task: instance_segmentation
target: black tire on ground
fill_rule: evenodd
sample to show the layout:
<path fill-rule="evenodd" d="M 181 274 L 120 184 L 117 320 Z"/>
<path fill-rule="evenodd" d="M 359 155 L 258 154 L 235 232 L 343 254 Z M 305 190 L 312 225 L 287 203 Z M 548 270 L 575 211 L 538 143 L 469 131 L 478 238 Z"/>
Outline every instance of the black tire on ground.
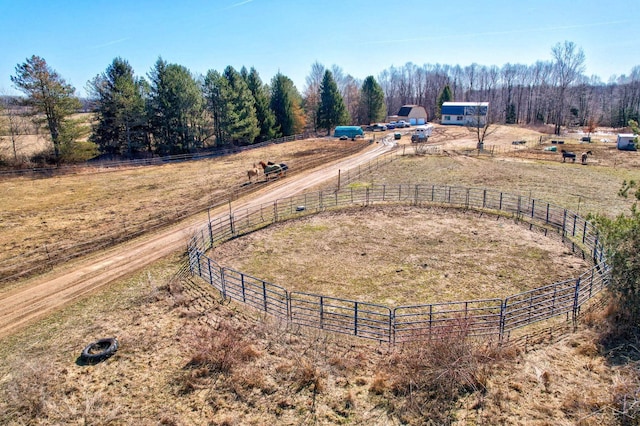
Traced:
<path fill-rule="evenodd" d="M 118 350 L 118 342 L 116 338 L 103 338 L 88 345 L 82 350 L 81 359 L 87 363 L 98 363 L 112 356 Z"/>

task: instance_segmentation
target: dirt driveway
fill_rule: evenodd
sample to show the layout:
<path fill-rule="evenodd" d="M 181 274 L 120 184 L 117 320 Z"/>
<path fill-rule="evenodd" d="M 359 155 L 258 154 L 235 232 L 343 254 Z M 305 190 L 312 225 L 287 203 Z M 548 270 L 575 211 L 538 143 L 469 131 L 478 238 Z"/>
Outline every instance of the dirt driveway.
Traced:
<path fill-rule="evenodd" d="M 24 285 L 19 286 L 0 294 L 0 339 L 20 330 L 28 324 L 80 299 L 102 287 L 114 281 L 140 269 L 174 252 L 185 249 L 188 238 L 206 223 L 206 215 L 202 214 L 187 219 L 176 225 L 162 231 L 136 239 L 103 252 L 93 255 L 69 265 L 61 265 L 56 270 L 34 279 Z M 392 145 L 383 143 L 379 143 L 356 155 L 273 183 L 264 189 L 232 204 L 234 210 L 262 204 L 301 193 L 326 181 L 337 176 L 339 170 L 351 169 L 369 161 L 390 150 Z M 214 216 L 229 212 L 227 207 L 221 207 L 210 212 Z"/>

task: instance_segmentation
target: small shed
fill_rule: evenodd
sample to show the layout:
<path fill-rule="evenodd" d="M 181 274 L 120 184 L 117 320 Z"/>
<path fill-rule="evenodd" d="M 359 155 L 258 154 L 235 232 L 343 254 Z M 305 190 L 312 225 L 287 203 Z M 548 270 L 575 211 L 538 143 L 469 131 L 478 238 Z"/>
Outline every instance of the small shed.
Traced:
<path fill-rule="evenodd" d="M 396 116 L 392 116 L 395 121 L 403 120 L 413 125 L 422 125 L 426 124 L 427 120 L 427 113 L 425 108 L 421 106 L 417 105 L 403 105 Z"/>
<path fill-rule="evenodd" d="M 441 109 L 441 124 L 458 125 L 466 126 L 470 125 L 474 126 L 478 124 L 482 126 L 486 123 L 486 119 L 488 112 L 489 102 L 443 102 Z"/>
<path fill-rule="evenodd" d="M 638 150 L 635 142 L 637 135 L 633 134 L 617 134 L 617 150 L 634 151 Z"/>

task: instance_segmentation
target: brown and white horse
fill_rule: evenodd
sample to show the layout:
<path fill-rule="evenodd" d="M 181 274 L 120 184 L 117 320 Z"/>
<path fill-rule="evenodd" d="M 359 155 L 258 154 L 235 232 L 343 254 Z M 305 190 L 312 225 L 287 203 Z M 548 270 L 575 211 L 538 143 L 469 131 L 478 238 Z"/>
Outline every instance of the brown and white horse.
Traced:
<path fill-rule="evenodd" d="M 249 182 L 252 182 L 252 177 L 257 177 L 259 173 L 259 169 L 258 169 L 256 164 L 254 162 L 253 167 L 253 168 L 247 171 L 248 179 L 249 177 Z"/>
<path fill-rule="evenodd" d="M 593 155 L 592 151 L 588 150 L 590 151 L 583 152 L 581 155 L 581 162 L 584 166 L 585 165 L 587 164 L 587 160 L 589 155 Z"/>

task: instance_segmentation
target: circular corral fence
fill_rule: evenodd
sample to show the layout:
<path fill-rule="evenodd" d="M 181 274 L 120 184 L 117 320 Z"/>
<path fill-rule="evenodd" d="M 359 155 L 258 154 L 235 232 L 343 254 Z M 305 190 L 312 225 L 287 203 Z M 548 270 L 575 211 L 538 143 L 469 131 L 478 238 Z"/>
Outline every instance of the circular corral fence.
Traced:
<path fill-rule="evenodd" d="M 454 332 L 470 336 L 489 336 L 501 341 L 510 338 L 512 332 L 548 319 L 565 316 L 575 321 L 581 307 L 608 284 L 609 272 L 596 231 L 592 224 L 569 211 L 535 199 L 483 189 L 425 185 L 379 185 L 300 195 L 212 220 L 189 244 L 189 267 L 192 274 L 200 276 L 221 292 L 222 297 L 236 300 L 296 324 L 393 343 Z M 322 212 L 322 215 L 280 225 L 264 232 L 284 232 L 283 241 L 295 248 L 284 256 L 288 259 L 312 257 L 300 252 L 297 239 L 311 239 L 316 247 L 311 263 L 322 263 L 322 253 L 340 245 L 351 251 L 351 261 L 382 268 L 371 273 L 389 275 L 382 281 L 388 292 L 380 295 L 367 290 L 368 277 L 351 287 L 363 290 L 347 299 L 344 290 L 350 266 L 345 262 L 341 276 L 319 278 L 315 287 L 278 286 L 271 281 L 292 280 L 274 272 L 278 265 L 258 255 L 249 263 L 239 264 L 239 268 L 223 267 L 213 257 L 227 264 L 224 253 L 244 244 L 261 244 L 261 251 L 275 251 L 267 235 L 245 237 L 222 249 L 219 244 L 278 222 Z M 348 247 L 343 240 L 349 226 L 371 227 L 371 217 L 384 229 L 368 229 L 377 237 Z M 339 253 L 327 266 L 338 272 L 349 256 Z M 238 268 L 264 272 L 262 279 Z M 298 269 L 298 281 L 311 272 Z M 533 289 L 530 282 L 551 282 Z M 365 207 L 364 214 L 355 212 L 353 207 Z M 536 272 L 536 276 L 523 274 L 525 270 Z M 406 253 L 406 246 L 413 247 L 414 252 Z M 289 262 L 288 267 L 297 268 L 296 262 Z M 429 287 L 433 290 L 428 294 L 421 290 Z M 332 220 L 320 223 L 328 215 Z M 508 263 L 517 263 L 509 270 Z M 353 232 L 351 238 L 360 238 Z"/>

